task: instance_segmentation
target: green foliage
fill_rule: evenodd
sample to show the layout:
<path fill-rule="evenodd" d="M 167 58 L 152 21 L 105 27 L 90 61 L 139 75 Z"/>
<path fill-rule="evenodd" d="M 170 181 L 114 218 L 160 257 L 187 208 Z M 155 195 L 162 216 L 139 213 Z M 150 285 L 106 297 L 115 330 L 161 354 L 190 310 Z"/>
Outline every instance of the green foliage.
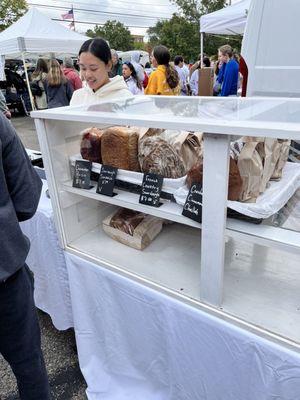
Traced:
<path fill-rule="evenodd" d="M 101 37 L 105 39 L 109 42 L 110 47 L 118 50 L 127 51 L 133 49 L 133 39 L 128 28 L 120 22 L 114 21 L 108 21 L 102 26 L 96 25 L 93 30 L 89 29 L 86 33 L 87 36 L 94 37 Z"/>
<path fill-rule="evenodd" d="M 224 8 L 226 4 L 226 0 L 172 0 L 173 3 L 177 5 L 179 9 L 181 14 L 187 19 L 194 22 L 198 23 L 201 16 L 214 11 Z"/>
<path fill-rule="evenodd" d="M 167 21 L 159 21 L 155 26 L 148 29 L 149 41 L 151 48 L 158 44 L 163 44 L 170 49 L 172 56 L 179 54 L 183 56 L 190 61 L 196 61 L 200 52 L 200 28 L 199 21 L 201 16 L 218 10 L 224 8 L 226 4 L 226 0 L 170 0 L 179 7 L 179 14 L 173 14 L 171 20 Z M 218 47 L 226 43 L 230 44 L 239 51 L 241 44 L 241 37 L 226 37 L 211 35 L 205 35 L 204 40 L 204 49 L 206 54 L 210 56 L 216 54 Z"/>
<path fill-rule="evenodd" d="M 19 19 L 27 10 L 27 5 L 25 0 L 1 0 L 0 3 L 0 31 L 2 31 L 8 27 L 10 25 Z"/>
<path fill-rule="evenodd" d="M 140 50 L 147 51 L 147 49 L 145 43 L 137 42 L 136 41 L 133 45 L 134 50 Z"/>
<path fill-rule="evenodd" d="M 224 0 L 202 0 L 201 3 L 200 10 L 200 14 L 203 15 L 219 10 L 225 7 L 226 5 L 226 1 Z"/>
<path fill-rule="evenodd" d="M 155 27 L 149 28 L 148 32 L 150 45 L 153 47 L 158 44 L 162 44 L 169 48 L 172 58 L 177 55 L 181 55 L 188 61 L 192 61 L 197 59 L 199 52 L 200 35 L 199 34 L 198 25 L 187 20 L 183 17 L 173 13 L 171 20 L 158 22 Z"/>

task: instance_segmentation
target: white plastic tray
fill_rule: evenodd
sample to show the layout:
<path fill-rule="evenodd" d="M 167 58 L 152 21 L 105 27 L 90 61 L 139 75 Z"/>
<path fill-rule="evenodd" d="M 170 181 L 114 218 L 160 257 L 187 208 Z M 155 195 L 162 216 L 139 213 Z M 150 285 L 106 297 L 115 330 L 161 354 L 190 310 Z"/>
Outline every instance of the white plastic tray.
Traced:
<path fill-rule="evenodd" d="M 143 173 L 139 172 L 130 171 L 121 169 L 118 169 L 117 178 L 119 180 L 130 183 L 142 186 L 143 177 Z M 180 178 L 174 179 L 164 178 L 163 182 L 162 191 L 172 194 L 177 190 L 185 185 L 186 176 Z M 102 164 L 96 163 L 92 163 L 92 171 L 99 174 L 101 169 Z M 75 165 L 75 160 L 83 160 L 80 154 L 75 154 L 77 155 L 70 156 L 71 165 Z"/>

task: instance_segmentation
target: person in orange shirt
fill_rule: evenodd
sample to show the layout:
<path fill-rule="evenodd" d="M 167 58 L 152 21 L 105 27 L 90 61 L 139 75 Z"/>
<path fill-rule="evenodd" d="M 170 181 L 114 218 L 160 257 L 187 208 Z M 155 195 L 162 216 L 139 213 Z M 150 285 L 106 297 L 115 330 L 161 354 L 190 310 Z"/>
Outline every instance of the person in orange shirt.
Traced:
<path fill-rule="evenodd" d="M 157 69 L 151 73 L 148 84 L 146 88 L 144 93 L 147 95 L 180 95 L 180 80 L 177 72 L 174 67 L 169 64 L 170 60 L 170 55 L 169 51 L 164 45 L 159 45 L 154 47 L 151 57 L 153 67 Z"/>

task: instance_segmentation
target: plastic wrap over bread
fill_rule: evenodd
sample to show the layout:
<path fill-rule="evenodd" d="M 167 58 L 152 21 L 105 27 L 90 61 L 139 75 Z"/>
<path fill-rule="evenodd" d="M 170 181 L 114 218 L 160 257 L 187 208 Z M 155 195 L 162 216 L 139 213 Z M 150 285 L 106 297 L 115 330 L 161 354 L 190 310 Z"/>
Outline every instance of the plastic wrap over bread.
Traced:
<path fill-rule="evenodd" d="M 99 129 L 95 127 L 91 127 L 81 132 L 82 138 L 80 147 L 80 151 L 82 158 L 88 160 L 92 162 L 100 163 L 102 162 L 101 155 L 101 139 L 104 131 Z"/>
<path fill-rule="evenodd" d="M 139 250 L 142 250 L 149 245 L 160 232 L 162 230 L 163 220 L 159 218 L 136 211 L 122 208 L 106 218 L 103 222 L 103 229 L 109 237 L 121 243 Z"/>

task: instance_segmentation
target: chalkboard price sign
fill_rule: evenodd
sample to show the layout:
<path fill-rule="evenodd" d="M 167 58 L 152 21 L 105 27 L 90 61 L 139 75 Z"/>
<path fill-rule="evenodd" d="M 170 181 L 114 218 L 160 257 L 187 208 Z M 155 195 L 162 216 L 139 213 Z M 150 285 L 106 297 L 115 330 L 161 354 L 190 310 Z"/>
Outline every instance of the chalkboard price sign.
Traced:
<path fill-rule="evenodd" d="M 163 177 L 159 175 L 152 173 L 146 173 L 148 174 L 144 174 L 139 202 L 139 203 L 151 206 L 158 207 L 160 204 L 160 195 L 162 187 L 163 181 Z"/>
<path fill-rule="evenodd" d="M 97 193 L 108 196 L 112 197 L 114 195 L 113 191 L 115 183 L 115 181 L 117 173 L 117 168 L 105 165 L 102 165 L 98 182 L 97 191 Z"/>
<path fill-rule="evenodd" d="M 73 187 L 85 189 L 90 189 L 91 187 L 91 172 L 92 164 L 90 161 L 84 160 L 76 160 L 75 165 L 75 170 L 73 180 Z"/>
<path fill-rule="evenodd" d="M 202 185 L 198 183 L 194 183 L 196 184 L 192 184 L 185 202 L 183 209 L 182 215 L 183 215 L 191 219 L 201 223 L 202 221 Z"/>

